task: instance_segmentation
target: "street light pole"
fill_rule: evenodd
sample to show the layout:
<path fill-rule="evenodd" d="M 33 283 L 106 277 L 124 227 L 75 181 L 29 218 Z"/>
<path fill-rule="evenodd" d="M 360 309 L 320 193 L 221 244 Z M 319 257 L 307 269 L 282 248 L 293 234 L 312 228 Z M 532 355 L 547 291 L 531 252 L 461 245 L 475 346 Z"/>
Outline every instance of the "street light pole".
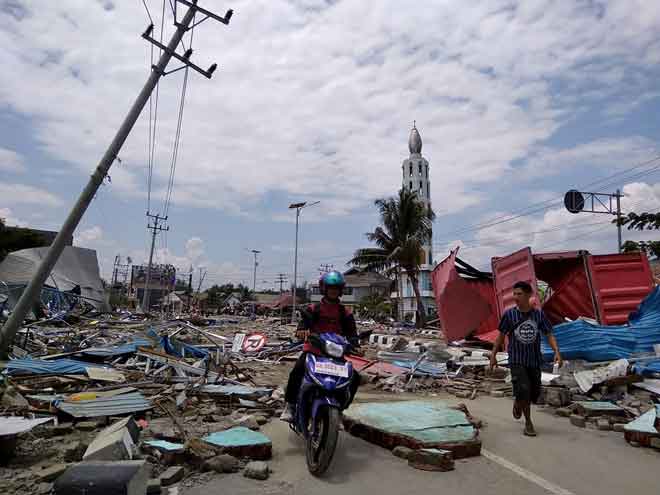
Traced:
<path fill-rule="evenodd" d="M 321 201 L 317 201 L 308 205 L 306 202 L 294 203 L 289 206 L 289 209 L 296 209 L 296 223 L 295 240 L 294 263 L 294 275 L 292 291 L 292 323 L 297 323 L 296 310 L 297 281 L 298 252 L 299 224 L 300 213 L 304 207 L 317 205 Z"/>

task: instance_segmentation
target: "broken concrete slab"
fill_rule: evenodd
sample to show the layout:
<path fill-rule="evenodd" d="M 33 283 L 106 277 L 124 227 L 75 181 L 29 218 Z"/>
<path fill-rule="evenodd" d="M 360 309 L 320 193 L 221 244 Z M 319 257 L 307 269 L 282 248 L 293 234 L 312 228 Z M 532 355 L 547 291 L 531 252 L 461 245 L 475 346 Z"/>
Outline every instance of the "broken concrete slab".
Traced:
<path fill-rule="evenodd" d="M 658 449 L 660 450 L 660 438 L 652 438 L 651 437 L 649 446 L 653 448 Z"/>
<path fill-rule="evenodd" d="M 625 410 L 617 405 L 610 402 L 598 401 L 580 401 L 576 402 L 577 411 L 580 415 L 588 417 L 593 416 L 625 416 Z"/>
<path fill-rule="evenodd" d="M 570 417 L 572 413 L 572 411 L 570 408 L 562 407 L 555 410 L 555 414 L 558 416 L 563 417 Z"/>
<path fill-rule="evenodd" d="M 46 483 L 55 481 L 58 478 L 66 471 L 68 467 L 67 464 L 55 464 L 37 472 L 36 473 L 40 482 L 46 482 Z"/>
<path fill-rule="evenodd" d="M 605 419 L 600 419 L 596 421 L 597 428 L 598 430 L 603 431 L 609 431 L 613 428 L 612 427 L 610 423 L 609 420 Z"/>
<path fill-rule="evenodd" d="M 166 471 L 161 474 L 159 478 L 161 486 L 170 486 L 182 480 L 185 474 L 185 469 L 181 466 L 170 466 Z"/>
<path fill-rule="evenodd" d="M 412 452 L 408 460 L 409 465 L 417 469 L 428 471 L 450 471 L 454 469 L 454 461 L 452 452 L 440 449 L 421 449 Z"/>
<path fill-rule="evenodd" d="M 62 475 L 56 481 L 53 488 L 53 495 L 145 495 L 149 476 L 146 461 L 139 461 L 116 461 L 112 462 L 98 461 L 92 461 L 79 463 L 72 466 Z"/>
<path fill-rule="evenodd" d="M 464 411 L 453 408 L 441 401 L 429 401 L 419 400 L 382 403 L 369 403 L 355 404 L 344 412 L 344 424 L 347 431 L 353 435 L 389 449 L 401 445 L 414 449 L 436 448 L 451 451 L 456 459 L 479 455 L 481 447 L 478 431 Z M 414 425 L 409 419 L 415 418 Z"/>
<path fill-rule="evenodd" d="M 616 423 L 612 425 L 612 430 L 616 432 L 624 432 L 625 424 L 623 423 Z"/>
<path fill-rule="evenodd" d="M 244 475 L 245 477 L 257 480 L 267 480 L 270 474 L 270 469 L 267 463 L 262 461 L 252 461 L 247 464 L 244 471 Z"/>
<path fill-rule="evenodd" d="M 105 430 L 98 435 L 96 437 L 89 446 L 83 456 L 83 460 L 88 461 L 94 460 L 97 461 L 109 461 L 130 460 L 133 456 L 133 450 L 134 444 L 127 428 L 120 429 L 122 430 L 106 432 Z"/>
<path fill-rule="evenodd" d="M 624 426 L 624 434 L 625 438 L 630 444 L 637 443 L 644 446 L 650 446 L 652 438 L 660 438 L 660 411 L 660 405 L 656 405 L 656 407 L 651 409 L 632 422 L 628 423 Z"/>
<path fill-rule="evenodd" d="M 224 431 L 213 433 L 201 439 L 221 453 L 226 453 L 238 457 L 247 457 L 252 459 L 263 460 L 269 459 L 272 455 L 272 443 L 270 439 L 262 433 L 254 431 L 244 427 L 235 427 Z"/>

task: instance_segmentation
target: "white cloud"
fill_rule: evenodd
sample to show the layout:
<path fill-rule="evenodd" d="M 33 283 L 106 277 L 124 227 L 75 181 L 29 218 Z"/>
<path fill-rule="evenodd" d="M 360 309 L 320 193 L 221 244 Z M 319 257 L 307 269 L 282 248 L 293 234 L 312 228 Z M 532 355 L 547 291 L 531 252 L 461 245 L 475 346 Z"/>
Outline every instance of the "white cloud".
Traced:
<path fill-rule="evenodd" d="M 75 245 L 83 247 L 89 247 L 90 244 L 94 244 L 103 239 L 103 229 L 99 226 L 94 226 L 84 230 L 75 235 L 74 240 Z"/>
<path fill-rule="evenodd" d="M 627 98 L 618 87 L 637 91 L 655 83 L 646 70 L 657 64 L 660 54 L 657 36 L 660 14 L 657 2 L 639 1 L 618 3 L 489 0 L 480 2 L 379 2 L 377 6 L 356 0 L 334 3 L 236 0 L 231 6 L 236 12 L 229 27 L 208 21 L 195 30 L 195 62 L 206 67 L 217 57 L 219 69 L 211 82 L 192 74 L 186 108 L 174 200 L 175 204 L 222 209 L 232 213 L 252 209 L 268 192 L 326 197 L 324 209 L 340 216 L 393 192 L 393 184 L 400 184 L 399 163 L 405 157 L 408 128 L 414 118 L 418 121 L 432 169 L 433 198 L 441 213 L 453 213 L 479 200 L 472 187 L 500 178 L 515 160 L 524 159 L 576 111 L 576 101 L 589 90 L 592 104 L 612 95 Z M 147 75 L 149 47 L 139 36 L 147 22 L 138 2 L 117 2 L 112 10 L 71 0 L 56 2 L 25 1 L 2 13 L 0 64 L 13 69 L 0 74 L 0 102 L 34 119 L 36 137 L 46 152 L 89 173 L 89 157 L 100 157 Z M 154 198 L 162 198 L 167 181 L 181 72 L 165 78 L 160 91 Z M 113 190 L 132 196 L 144 195 L 146 161 L 147 121 L 143 116 L 120 154 L 124 164 L 113 168 Z M 158 2 L 151 1 L 152 14 L 159 12 Z"/>
<path fill-rule="evenodd" d="M 50 207 L 59 206 L 63 204 L 62 200 L 55 195 L 45 190 L 25 184 L 13 183 L 6 183 L 0 182 L 0 206 L 7 205 L 9 206 L 19 204 L 30 204 L 42 207 Z"/>
<path fill-rule="evenodd" d="M 0 171 L 4 170 L 4 171 L 20 173 L 26 170 L 23 157 L 17 153 L 15 151 L 0 147 Z"/>
<path fill-rule="evenodd" d="M 595 253 L 606 253 L 617 252 L 617 237 L 616 228 L 612 221 L 614 217 L 610 215 L 585 213 L 571 214 L 562 207 L 549 209 L 541 215 L 524 216 L 517 219 L 475 232 L 473 236 L 466 233 L 462 238 L 434 243 L 435 257 L 439 260 L 444 258 L 450 250 L 457 246 L 461 247 L 461 255 L 467 261 L 484 269 L 489 269 L 491 257 L 504 256 L 527 246 L 531 247 L 533 252 L 566 251 L 576 249 L 583 249 Z M 660 210 L 660 183 L 630 183 L 623 186 L 622 212 L 656 211 Z M 654 233 L 630 231 L 623 229 L 623 240 L 638 240 L 658 236 Z M 482 224 L 501 216 L 501 212 L 492 214 L 482 219 Z"/>
<path fill-rule="evenodd" d="M 605 171 L 609 176 L 615 170 L 648 160 L 652 156 L 658 156 L 658 143 L 646 138 L 633 136 L 631 137 L 603 138 L 563 149 L 541 148 L 529 157 L 527 165 L 523 169 L 524 177 L 528 178 L 556 175 L 567 171 L 575 173 L 587 166 Z"/>
<path fill-rule="evenodd" d="M 15 217 L 13 211 L 9 208 L 0 208 L 0 219 L 2 219 L 7 226 L 15 226 L 24 227 L 28 226 L 28 222 Z"/>

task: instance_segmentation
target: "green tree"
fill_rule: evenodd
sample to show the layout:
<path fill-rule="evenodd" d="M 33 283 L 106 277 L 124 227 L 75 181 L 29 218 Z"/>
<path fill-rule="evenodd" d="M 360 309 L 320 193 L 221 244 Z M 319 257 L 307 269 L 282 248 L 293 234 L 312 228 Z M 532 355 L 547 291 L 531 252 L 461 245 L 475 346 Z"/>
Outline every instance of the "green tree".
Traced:
<path fill-rule="evenodd" d="M 399 191 L 398 196 L 376 200 L 375 205 L 379 211 L 382 225 L 377 227 L 374 231 L 366 234 L 367 239 L 371 242 L 375 243 L 377 247 L 361 249 L 357 250 L 349 264 L 381 272 L 388 276 L 401 275 L 401 271 L 405 271 L 411 282 L 415 295 L 417 306 L 417 325 L 421 327 L 425 326 L 426 316 L 419 288 L 419 269 L 424 260 L 423 246 L 432 238 L 432 223 L 435 218 L 434 212 L 426 207 L 420 202 L 416 193 L 403 188 Z"/>
<path fill-rule="evenodd" d="M 619 220 L 614 220 L 613 223 L 618 223 L 619 225 L 626 226 L 628 230 L 636 230 L 640 231 L 649 230 L 660 230 L 660 212 L 653 213 L 645 212 L 638 214 L 634 212 L 630 212 Z M 645 252 L 649 257 L 660 258 L 660 241 L 626 241 L 622 246 L 622 252 Z"/>
<path fill-rule="evenodd" d="M 392 304 L 389 298 L 381 294 L 369 294 L 360 300 L 359 304 L 361 317 L 372 318 L 380 323 L 392 315 Z"/>

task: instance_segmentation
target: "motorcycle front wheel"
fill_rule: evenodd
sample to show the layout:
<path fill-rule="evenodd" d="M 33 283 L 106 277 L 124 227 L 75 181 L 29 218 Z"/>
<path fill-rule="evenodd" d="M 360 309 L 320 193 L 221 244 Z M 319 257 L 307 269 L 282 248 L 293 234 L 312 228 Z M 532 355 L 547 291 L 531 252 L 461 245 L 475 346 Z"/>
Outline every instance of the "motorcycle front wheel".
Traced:
<path fill-rule="evenodd" d="M 319 411 L 311 431 L 316 431 L 315 435 L 310 433 L 307 439 L 306 450 L 306 457 L 308 469 L 311 474 L 315 476 L 320 476 L 324 474 L 329 467 L 335 451 L 338 439 L 340 415 L 339 410 L 333 407 L 323 407 Z"/>

